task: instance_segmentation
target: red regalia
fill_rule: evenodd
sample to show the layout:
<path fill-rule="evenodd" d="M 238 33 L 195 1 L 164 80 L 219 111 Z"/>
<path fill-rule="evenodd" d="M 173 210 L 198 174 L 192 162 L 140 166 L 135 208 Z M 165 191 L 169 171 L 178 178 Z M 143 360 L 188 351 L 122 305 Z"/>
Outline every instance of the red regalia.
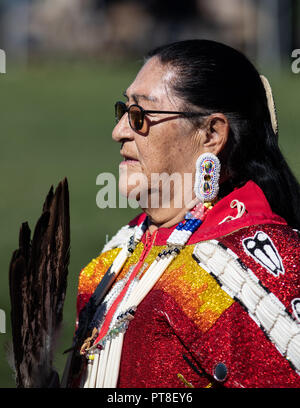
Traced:
<path fill-rule="evenodd" d="M 162 276 L 138 307 L 125 335 L 119 372 L 118 387 L 239 387 L 300 387 L 300 244 L 299 235 L 282 218 L 273 213 L 261 189 L 250 180 L 243 187 L 236 189 L 218 202 L 208 214 L 203 224 L 191 237 L 176 259 L 171 263 Z M 124 233 L 117 234 L 98 256 L 80 272 L 77 305 L 78 313 L 86 303 L 120 250 Z M 151 236 L 147 231 L 125 264 L 116 281 L 122 279 L 134 265 L 139 264 L 141 277 L 164 246 L 173 228 L 160 228 Z M 237 209 L 230 206 L 234 199 L 243 204 L 246 211 L 237 219 Z M 146 214 L 142 214 L 129 223 L 128 231 L 143 219 Z"/>

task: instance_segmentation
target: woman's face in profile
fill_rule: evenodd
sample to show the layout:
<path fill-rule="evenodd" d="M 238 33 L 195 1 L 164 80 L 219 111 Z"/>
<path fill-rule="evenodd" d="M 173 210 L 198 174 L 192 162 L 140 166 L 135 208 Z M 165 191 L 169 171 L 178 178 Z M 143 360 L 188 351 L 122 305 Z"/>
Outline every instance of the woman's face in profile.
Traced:
<path fill-rule="evenodd" d="M 130 126 L 126 112 L 113 130 L 112 136 L 114 140 L 121 143 L 121 153 L 123 160 L 120 165 L 120 171 L 119 188 L 121 193 L 127 196 L 139 183 L 139 190 L 148 194 L 151 187 L 151 173 L 166 173 L 170 175 L 174 173 L 194 173 L 194 168 L 197 157 L 202 153 L 197 145 L 195 136 L 196 131 L 191 121 L 179 115 L 172 114 L 146 114 L 145 121 L 142 131 L 134 131 Z M 184 111 L 183 101 L 176 96 L 172 90 L 172 83 L 176 74 L 173 68 L 166 65 L 162 65 L 157 57 L 151 57 L 138 73 L 134 81 L 126 90 L 127 106 L 137 104 L 146 110 L 177 111 Z"/>

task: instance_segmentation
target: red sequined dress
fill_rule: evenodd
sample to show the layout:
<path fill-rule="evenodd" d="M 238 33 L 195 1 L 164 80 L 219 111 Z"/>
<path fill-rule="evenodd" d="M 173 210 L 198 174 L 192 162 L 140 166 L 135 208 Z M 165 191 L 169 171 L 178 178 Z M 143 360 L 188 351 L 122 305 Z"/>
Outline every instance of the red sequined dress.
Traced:
<path fill-rule="evenodd" d="M 191 237 L 186 245 L 138 307 L 134 318 L 130 323 L 124 338 L 118 383 L 118 387 L 233 387 L 300 387 L 300 236 L 280 217 L 273 213 L 261 189 L 252 180 L 218 202 L 208 214 L 203 224 Z M 119 252 L 124 233 L 139 223 L 146 214 L 142 214 L 129 223 L 129 227 L 115 236 L 102 253 L 80 272 L 77 305 L 78 313 L 86 303 Z M 152 236 L 146 232 L 134 252 L 127 260 L 117 280 L 122 279 L 134 265 L 140 264 L 142 275 L 163 248 L 173 228 L 160 228 Z M 234 199 L 245 205 L 245 212 L 237 219 L 237 208 L 230 207 Z"/>

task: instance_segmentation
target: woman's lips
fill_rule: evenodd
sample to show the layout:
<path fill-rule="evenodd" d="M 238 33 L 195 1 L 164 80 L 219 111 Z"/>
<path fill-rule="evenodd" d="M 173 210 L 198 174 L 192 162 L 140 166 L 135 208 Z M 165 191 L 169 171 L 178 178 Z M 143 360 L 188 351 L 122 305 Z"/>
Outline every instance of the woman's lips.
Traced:
<path fill-rule="evenodd" d="M 126 159 L 122 161 L 121 161 L 120 165 L 134 165 L 139 163 L 139 161 L 134 159 Z"/>

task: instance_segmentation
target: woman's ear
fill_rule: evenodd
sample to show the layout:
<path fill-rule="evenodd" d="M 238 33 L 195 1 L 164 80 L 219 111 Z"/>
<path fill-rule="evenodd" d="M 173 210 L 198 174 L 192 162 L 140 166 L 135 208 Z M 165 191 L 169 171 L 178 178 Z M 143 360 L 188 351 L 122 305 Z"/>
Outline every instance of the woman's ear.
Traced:
<path fill-rule="evenodd" d="M 229 123 L 227 118 L 224 114 L 220 113 L 214 113 L 208 117 L 207 121 L 204 128 L 205 136 L 203 142 L 203 150 L 218 155 L 222 151 L 226 144 L 228 139 L 229 131 Z"/>

